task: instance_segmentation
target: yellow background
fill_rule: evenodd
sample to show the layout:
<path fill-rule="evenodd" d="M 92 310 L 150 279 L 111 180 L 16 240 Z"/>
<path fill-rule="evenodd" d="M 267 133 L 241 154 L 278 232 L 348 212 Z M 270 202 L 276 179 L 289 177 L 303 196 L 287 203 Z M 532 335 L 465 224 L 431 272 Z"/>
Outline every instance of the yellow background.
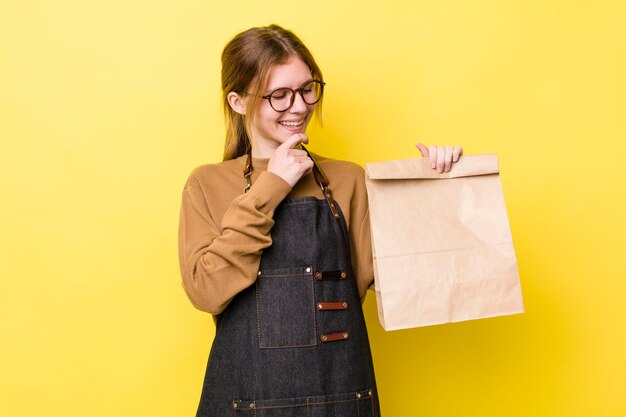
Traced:
<path fill-rule="evenodd" d="M 214 329 L 210 316 L 194 310 L 181 289 L 177 260 L 177 227 L 181 188 L 192 167 L 220 159 L 224 134 L 220 105 L 219 57 L 224 44 L 240 29 L 276 22 L 294 30 L 312 50 L 327 79 L 324 128 L 310 129 L 311 149 L 322 154 L 361 163 L 418 156 L 412 143 L 463 144 L 466 154 L 497 153 L 525 297 L 526 314 L 385 333 L 378 324 L 373 292 L 365 305 L 384 416 L 574 416 L 626 416 L 626 252 L 625 237 L 626 121 L 626 3 L 618 1 L 323 1 L 310 3 L 281 1 L 102 1 L 0 0 L 0 8 L 0 364 L 0 416 L 194 416 Z"/>

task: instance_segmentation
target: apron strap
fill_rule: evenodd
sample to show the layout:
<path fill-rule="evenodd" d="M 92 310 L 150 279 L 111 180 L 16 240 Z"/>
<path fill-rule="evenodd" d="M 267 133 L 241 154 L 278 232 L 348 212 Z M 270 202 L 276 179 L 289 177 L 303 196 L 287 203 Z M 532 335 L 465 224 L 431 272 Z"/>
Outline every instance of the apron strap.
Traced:
<path fill-rule="evenodd" d="M 326 199 L 333 215 L 339 221 L 340 216 L 335 204 L 329 184 L 329 180 L 328 179 L 316 160 L 310 152 L 302 145 L 301 146 L 314 163 L 313 172 L 315 179 L 317 183 L 320 187 L 324 196 Z"/>
<path fill-rule="evenodd" d="M 312 171 L 316 182 L 320 187 L 334 217 L 339 221 L 340 216 L 335 204 L 329 184 L 330 184 L 328 179 L 311 153 L 301 144 L 302 148 L 312 160 L 314 164 Z M 246 180 L 246 185 L 244 189 L 244 194 L 251 188 L 251 176 L 253 168 L 251 151 L 248 151 L 243 173 Z"/>

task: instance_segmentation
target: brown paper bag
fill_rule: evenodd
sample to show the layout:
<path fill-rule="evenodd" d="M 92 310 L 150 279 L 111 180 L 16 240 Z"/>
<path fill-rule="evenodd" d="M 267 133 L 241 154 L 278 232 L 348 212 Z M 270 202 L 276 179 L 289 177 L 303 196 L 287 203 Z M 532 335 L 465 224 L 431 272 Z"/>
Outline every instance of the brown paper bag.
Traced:
<path fill-rule="evenodd" d="M 428 157 L 366 164 L 366 183 L 369 201 L 377 303 L 380 322 L 386 330 L 392 330 L 521 313 L 524 309 L 517 265 L 499 174 L 497 155 L 464 155 L 452 167 L 450 172 L 440 174 L 429 166 Z"/>

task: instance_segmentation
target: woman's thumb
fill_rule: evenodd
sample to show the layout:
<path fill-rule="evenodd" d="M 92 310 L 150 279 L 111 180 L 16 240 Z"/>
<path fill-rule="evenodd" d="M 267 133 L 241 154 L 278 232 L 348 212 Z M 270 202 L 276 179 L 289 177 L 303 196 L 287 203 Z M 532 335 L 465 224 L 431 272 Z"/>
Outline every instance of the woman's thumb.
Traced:
<path fill-rule="evenodd" d="M 415 145 L 418 149 L 424 158 L 429 156 L 429 152 L 428 148 L 424 145 L 420 143 L 416 143 Z"/>

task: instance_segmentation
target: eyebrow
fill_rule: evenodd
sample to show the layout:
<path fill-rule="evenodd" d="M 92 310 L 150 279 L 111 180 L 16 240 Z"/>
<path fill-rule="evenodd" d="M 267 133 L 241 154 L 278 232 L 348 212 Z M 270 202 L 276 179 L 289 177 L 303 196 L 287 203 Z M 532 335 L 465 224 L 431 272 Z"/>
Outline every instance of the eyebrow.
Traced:
<path fill-rule="evenodd" d="M 283 86 L 281 87 L 277 87 L 270 89 L 266 90 L 263 94 L 263 95 L 267 95 L 277 90 L 284 88 L 290 88 L 288 87 Z M 309 78 L 309 79 L 300 84 L 299 88 L 311 81 L 316 80 L 313 78 Z M 294 89 L 295 90 L 298 88 Z"/>

